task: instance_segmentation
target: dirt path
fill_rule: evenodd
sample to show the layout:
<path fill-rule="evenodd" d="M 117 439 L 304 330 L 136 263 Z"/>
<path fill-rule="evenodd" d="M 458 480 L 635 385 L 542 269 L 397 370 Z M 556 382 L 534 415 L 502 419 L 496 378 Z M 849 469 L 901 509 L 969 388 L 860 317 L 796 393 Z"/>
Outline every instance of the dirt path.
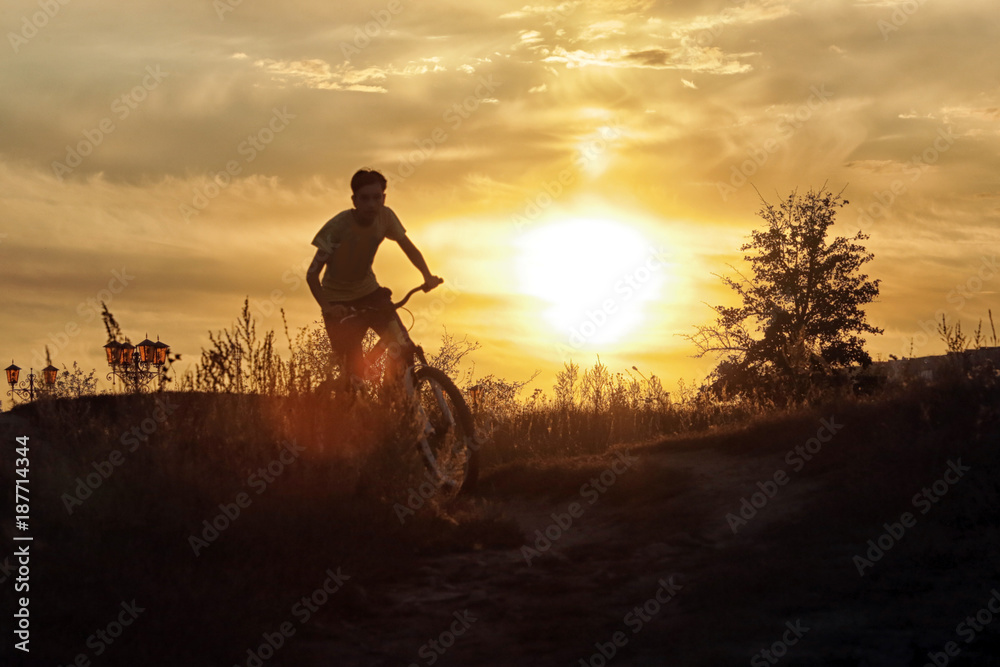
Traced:
<path fill-rule="evenodd" d="M 358 584 L 356 612 L 321 615 L 285 658 L 287 665 L 673 665 L 922 665 L 957 637 L 960 621 L 984 608 L 1000 578 L 994 555 L 982 544 L 996 511 L 996 486 L 988 451 L 946 439 L 914 456 L 915 441 L 881 445 L 896 426 L 859 421 L 852 432 L 801 468 L 788 466 L 787 450 L 816 432 L 819 422 L 809 417 L 780 428 L 669 441 L 632 449 L 634 464 L 614 455 L 553 463 L 546 469 L 521 468 L 493 471 L 483 482 L 482 501 L 516 522 L 525 538 L 521 547 L 470 552 L 417 560 L 410 567 Z M 910 495 L 935 480 L 948 456 L 985 456 L 941 504 L 890 546 L 862 571 L 855 558 L 910 506 Z M 950 665 L 987 665 L 1000 651 L 1000 622 L 962 643 Z M 750 497 L 761 506 L 741 524 L 731 521 Z"/>
<path fill-rule="evenodd" d="M 757 647 L 746 639 L 722 631 L 738 610 L 714 608 L 702 598 L 727 564 L 726 552 L 737 541 L 724 516 L 738 505 L 732 491 L 773 472 L 773 462 L 729 458 L 711 450 L 666 452 L 652 449 L 639 452 L 633 467 L 604 468 L 604 480 L 615 480 L 602 495 L 595 484 L 579 495 L 543 501 L 518 497 L 500 480 L 485 495 L 518 523 L 527 539 L 523 549 L 487 550 L 425 560 L 365 588 L 365 611 L 351 619 L 319 619 L 309 641 L 299 641 L 289 664 L 320 664 L 332 658 L 336 664 L 381 665 L 440 664 L 471 665 L 552 664 L 602 664 L 601 647 L 618 665 L 747 663 Z M 790 520 L 796 496 L 803 489 L 786 491 L 784 507 L 761 519 L 760 529 L 769 522 Z M 760 629 L 780 638 L 784 622 L 759 623 Z"/>

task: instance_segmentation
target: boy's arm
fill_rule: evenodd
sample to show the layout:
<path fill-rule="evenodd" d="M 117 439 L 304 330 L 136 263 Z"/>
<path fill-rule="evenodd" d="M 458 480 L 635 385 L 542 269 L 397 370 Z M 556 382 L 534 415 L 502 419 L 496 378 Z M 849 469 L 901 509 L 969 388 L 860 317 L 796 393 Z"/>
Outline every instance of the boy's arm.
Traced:
<path fill-rule="evenodd" d="M 314 298 L 320 306 L 324 310 L 330 305 L 325 302 L 322 292 L 320 277 L 322 269 L 330 258 L 330 253 L 318 248 L 316 253 L 307 270 L 306 277 L 306 281 Z"/>
<path fill-rule="evenodd" d="M 431 274 L 424 258 L 422 254 L 407 236 L 403 235 L 397 242 L 410 261 L 422 274 L 425 280 L 424 287 L 426 291 L 444 282 L 441 278 Z"/>

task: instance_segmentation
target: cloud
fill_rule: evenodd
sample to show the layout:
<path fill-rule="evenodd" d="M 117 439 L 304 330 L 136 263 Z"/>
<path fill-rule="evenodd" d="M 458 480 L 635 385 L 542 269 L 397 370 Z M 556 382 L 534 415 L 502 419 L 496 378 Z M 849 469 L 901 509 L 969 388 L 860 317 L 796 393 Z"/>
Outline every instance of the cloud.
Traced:
<path fill-rule="evenodd" d="M 591 24 L 583 29 L 580 35 L 580 39 L 587 41 L 594 41 L 606 39 L 617 36 L 624 36 L 626 33 L 626 25 L 624 21 L 617 19 L 612 20 L 601 21 Z"/>
<path fill-rule="evenodd" d="M 868 160 L 853 160 L 844 164 L 845 168 L 876 174 L 887 173 L 900 173 L 903 169 L 906 163 L 892 160 L 878 160 L 870 159 Z"/>
<path fill-rule="evenodd" d="M 520 43 L 526 45 L 534 45 L 542 43 L 543 39 L 541 33 L 536 30 L 525 30 L 520 32 L 519 37 Z"/>
<path fill-rule="evenodd" d="M 739 62 L 735 56 L 726 56 L 718 48 L 681 47 L 670 49 L 654 47 L 635 50 L 626 48 L 591 52 L 580 50 L 569 51 L 562 47 L 556 47 L 550 55 L 543 59 L 543 62 L 560 63 L 568 67 L 587 67 L 591 66 L 620 68 L 657 69 L 672 69 L 715 74 L 735 74 L 749 71 L 753 68 L 748 64 Z"/>
<path fill-rule="evenodd" d="M 574 2 L 564 2 L 557 5 L 525 5 L 521 9 L 504 13 L 498 18 L 505 19 L 521 19 L 544 15 L 552 19 L 564 17 L 572 14 L 581 2 L 578 0 Z"/>
<path fill-rule="evenodd" d="M 348 62 L 334 67 L 320 59 L 289 61 L 281 61 L 270 59 L 255 60 L 254 65 L 269 75 L 271 81 L 279 85 L 296 85 L 321 90 L 351 90 L 365 92 L 387 93 L 386 89 L 380 85 L 372 85 L 384 82 L 388 75 L 386 71 L 376 67 L 370 67 L 363 70 L 355 70 Z"/>
<path fill-rule="evenodd" d="M 264 58 L 254 61 L 254 65 L 269 75 L 271 81 L 280 86 L 299 86 L 319 90 L 340 90 L 364 92 L 385 93 L 389 91 L 383 86 L 390 77 L 411 77 L 431 73 L 448 71 L 439 63 L 441 58 L 424 58 L 422 62 L 410 63 L 401 68 L 372 66 L 358 70 L 346 61 L 334 66 L 320 59 L 285 61 Z M 475 70 L 467 66 L 466 71 Z"/>
<path fill-rule="evenodd" d="M 93 0 L 85 11 L 70 2 L 35 38 L 0 63 L 0 180 L 2 280 L 18 289 L 2 335 L 9 341 L 35 340 L 61 328 L 79 301 L 100 289 L 119 260 L 142 262 L 142 282 L 115 304 L 135 323 L 152 314 L 215 330 L 237 311 L 245 293 L 257 299 L 278 288 L 320 222 L 349 205 L 347 177 L 362 164 L 401 174 L 401 165 L 415 167 L 411 176 L 391 179 L 391 200 L 418 236 L 424 221 L 454 219 L 431 237 L 459 236 L 455 229 L 480 229 L 484 213 L 508 221 L 566 172 L 571 180 L 544 215 L 555 215 L 583 194 L 686 220 L 720 255 L 718 263 L 696 267 L 707 275 L 738 254 L 739 240 L 725 233 L 749 229 L 759 200 L 749 184 L 723 202 L 715 183 L 740 169 L 767 196 L 829 182 L 835 189 L 850 182 L 845 223 L 886 200 L 895 180 L 906 184 L 871 228 L 899 313 L 926 306 L 926 298 L 906 281 L 908 271 L 958 279 L 976 244 L 990 244 L 1000 220 L 996 196 L 989 187 L 1000 167 L 1000 97 L 994 75 L 1000 48 L 991 31 L 994 2 L 925 3 L 886 41 L 875 23 L 900 5 L 878 1 L 813 3 L 790 0 L 656 2 L 652 0 L 407 2 L 385 27 L 358 39 L 381 7 L 292 0 L 280 9 L 246 1 L 220 19 L 210 3 L 170 5 L 148 0 L 124 4 Z M 581 167 L 580 147 L 612 121 L 622 134 L 601 153 L 599 177 Z M 231 162 L 241 172 L 186 226 L 177 208 L 209 190 Z M 111 106 L 141 84 L 147 65 L 171 74 L 120 119 Z M 502 237 L 469 235 L 468 272 L 503 248 Z M 915 156 L 931 155 L 942 130 L 957 138 L 927 169 L 905 171 Z M 89 154 L 62 182 L 53 177 L 51 164 L 80 147 Z M 14 23 L 38 11 L 37 0 L 12 0 L 6 12 Z M 461 323 L 474 325 L 511 304 L 502 298 Z M 296 116 L 279 134 L 267 128 L 276 108 Z M 827 103 L 810 110 L 811 88 L 824 86 L 833 94 Z M 956 255 L 944 269 L 931 260 L 942 248 Z M 503 84 L 487 94 L 475 92 L 490 77 Z M 105 117 L 116 124 L 113 133 L 95 134 Z M 246 141 L 268 139 L 265 149 L 248 151 Z M 304 289 L 291 307 L 310 309 Z M 482 281 L 505 270 L 497 259 Z M 705 294 L 690 292 L 692 314 Z M 182 346 L 197 351 L 193 337 Z"/>

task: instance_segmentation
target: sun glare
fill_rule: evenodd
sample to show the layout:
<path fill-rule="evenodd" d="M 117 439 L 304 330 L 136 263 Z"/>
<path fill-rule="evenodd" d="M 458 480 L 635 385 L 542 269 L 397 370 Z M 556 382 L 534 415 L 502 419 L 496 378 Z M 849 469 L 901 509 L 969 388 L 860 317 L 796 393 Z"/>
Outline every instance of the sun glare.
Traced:
<path fill-rule="evenodd" d="M 528 232 L 520 239 L 517 267 L 521 293 L 537 297 L 546 304 L 544 315 L 549 325 L 566 338 L 570 346 L 577 349 L 620 341 L 642 324 L 645 305 L 657 298 L 664 280 L 666 262 L 661 252 L 634 227 L 605 219 L 574 218 L 546 225 Z"/>

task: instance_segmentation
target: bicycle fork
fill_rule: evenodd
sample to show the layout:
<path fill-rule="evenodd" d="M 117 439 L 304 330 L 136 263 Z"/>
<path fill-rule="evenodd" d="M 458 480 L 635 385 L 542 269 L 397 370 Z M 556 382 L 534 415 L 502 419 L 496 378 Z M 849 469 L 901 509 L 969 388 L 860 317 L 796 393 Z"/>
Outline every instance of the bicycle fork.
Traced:
<path fill-rule="evenodd" d="M 433 450 L 430 445 L 430 438 L 438 434 L 422 403 L 417 396 L 414 372 L 414 366 L 409 366 L 406 373 L 406 386 L 408 395 L 412 403 L 416 405 L 418 417 L 422 422 L 423 433 L 419 443 L 423 454 L 440 484 L 453 486 L 458 483 L 444 474 Z M 436 382 L 429 380 L 429 384 L 433 392 L 435 400 L 445 419 L 446 431 L 441 437 L 445 437 L 447 433 L 456 429 L 456 422 L 441 388 Z"/>

